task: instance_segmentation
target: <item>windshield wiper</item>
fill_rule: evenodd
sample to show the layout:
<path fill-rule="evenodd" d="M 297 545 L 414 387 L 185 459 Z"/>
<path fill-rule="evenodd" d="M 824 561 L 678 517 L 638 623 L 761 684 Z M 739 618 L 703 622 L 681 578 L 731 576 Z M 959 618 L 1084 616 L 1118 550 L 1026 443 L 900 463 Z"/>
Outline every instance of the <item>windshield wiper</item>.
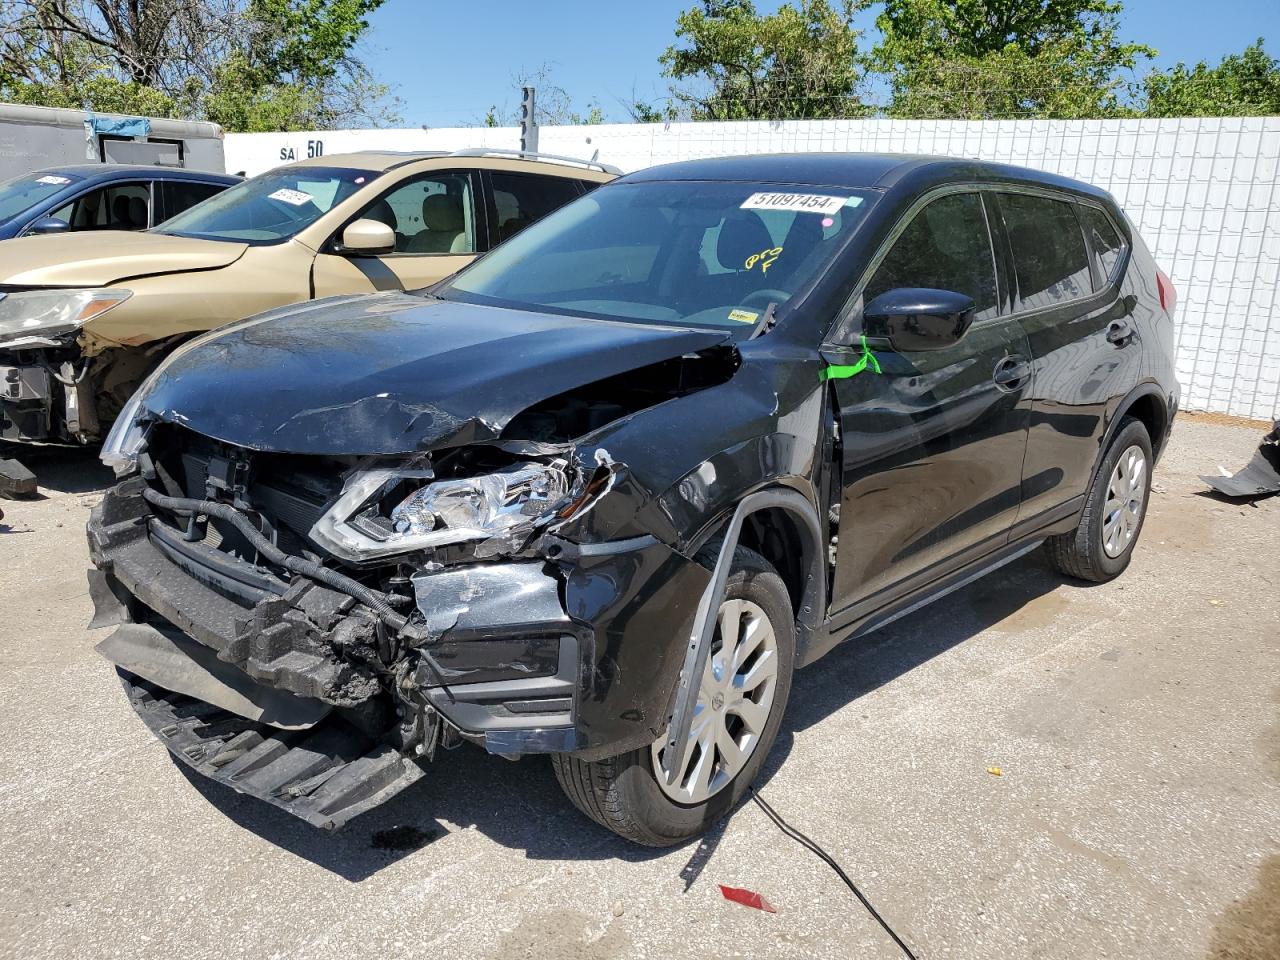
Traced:
<path fill-rule="evenodd" d="M 770 301 L 764 312 L 753 328 L 747 339 L 752 340 L 764 335 L 770 331 L 776 323 L 775 313 L 778 303 Z"/>

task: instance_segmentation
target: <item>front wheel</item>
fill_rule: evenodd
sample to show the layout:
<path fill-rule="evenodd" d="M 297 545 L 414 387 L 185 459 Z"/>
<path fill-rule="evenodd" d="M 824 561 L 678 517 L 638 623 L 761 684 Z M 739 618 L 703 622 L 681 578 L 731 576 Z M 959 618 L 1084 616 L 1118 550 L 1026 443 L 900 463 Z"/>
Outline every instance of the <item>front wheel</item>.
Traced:
<path fill-rule="evenodd" d="M 632 841 L 647 846 L 669 846 L 697 836 L 733 809 L 755 778 L 776 737 L 789 694 L 795 655 L 793 612 L 786 588 L 773 567 L 756 552 L 740 546 L 736 551 L 699 690 L 687 746 L 683 750 L 673 783 L 668 784 L 662 770 L 665 735 L 653 744 L 610 759 L 586 762 L 567 754 L 553 756 L 553 767 L 563 790 L 578 809 L 607 828 Z"/>

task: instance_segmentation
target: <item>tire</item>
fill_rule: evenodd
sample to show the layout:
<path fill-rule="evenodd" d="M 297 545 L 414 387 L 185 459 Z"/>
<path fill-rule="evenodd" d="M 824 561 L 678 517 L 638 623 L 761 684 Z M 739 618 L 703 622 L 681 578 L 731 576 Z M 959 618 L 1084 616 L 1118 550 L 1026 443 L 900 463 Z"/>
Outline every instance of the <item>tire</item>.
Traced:
<path fill-rule="evenodd" d="M 1139 538 L 1149 503 L 1152 465 L 1154 461 L 1151 440 L 1145 426 L 1135 418 L 1124 418 L 1090 486 L 1078 525 L 1074 531 L 1049 538 L 1045 546 L 1050 563 L 1062 573 L 1078 579 L 1098 583 L 1111 581 L 1127 568 Z M 1140 484 L 1135 484 L 1131 495 L 1140 497 L 1134 521 L 1132 508 L 1128 512 L 1129 532 L 1122 543 L 1108 542 L 1109 524 L 1108 502 L 1120 461 L 1134 449 L 1140 453 L 1144 466 Z M 1132 503 L 1132 498 L 1125 495 L 1117 500 Z"/>
<path fill-rule="evenodd" d="M 735 775 L 704 800 L 688 803 L 677 802 L 655 776 L 656 749 L 647 745 L 620 756 L 587 762 L 566 753 L 552 756 L 555 775 L 568 798 L 583 813 L 606 828 L 635 843 L 652 847 L 672 846 L 697 836 L 731 811 L 745 795 L 775 741 L 789 694 L 795 658 L 794 617 L 788 592 L 775 570 L 762 556 L 746 548 L 737 547 L 720 612 L 724 617 L 729 601 L 743 601 L 740 609 L 764 611 L 775 642 L 776 677 L 763 730 Z M 733 718 L 733 708 L 721 700 L 723 714 L 707 713 L 709 725 L 721 715 L 729 725 L 743 721 Z M 715 652 L 723 649 L 723 640 L 717 627 Z M 751 612 L 738 622 L 751 623 Z M 744 671 L 749 676 L 755 672 L 754 666 Z"/>

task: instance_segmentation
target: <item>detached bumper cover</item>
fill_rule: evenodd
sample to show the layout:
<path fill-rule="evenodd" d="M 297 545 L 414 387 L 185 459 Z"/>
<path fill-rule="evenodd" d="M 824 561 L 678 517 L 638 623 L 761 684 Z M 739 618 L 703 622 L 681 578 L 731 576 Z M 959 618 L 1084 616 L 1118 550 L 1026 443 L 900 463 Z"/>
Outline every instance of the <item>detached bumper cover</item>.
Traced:
<path fill-rule="evenodd" d="M 204 775 L 241 793 L 259 798 L 320 828 L 333 829 L 390 798 L 423 777 L 423 768 L 388 745 L 376 743 L 332 714 L 307 730 L 285 731 L 246 719 L 198 700 L 165 690 L 120 669 L 124 689 L 140 718 L 177 759 Z"/>

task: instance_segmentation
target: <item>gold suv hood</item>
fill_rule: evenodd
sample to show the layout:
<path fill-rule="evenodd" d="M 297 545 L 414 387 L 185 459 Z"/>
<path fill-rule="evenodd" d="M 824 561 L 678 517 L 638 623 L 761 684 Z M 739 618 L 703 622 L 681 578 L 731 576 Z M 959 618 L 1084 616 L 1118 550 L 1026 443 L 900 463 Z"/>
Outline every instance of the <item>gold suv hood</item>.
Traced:
<path fill-rule="evenodd" d="M 102 286 L 135 277 L 225 267 L 241 257 L 248 246 L 243 243 L 203 240 L 149 233 L 110 231 L 87 231 L 55 235 L 27 237 L 0 242 L 0 284 L 21 285 Z"/>

